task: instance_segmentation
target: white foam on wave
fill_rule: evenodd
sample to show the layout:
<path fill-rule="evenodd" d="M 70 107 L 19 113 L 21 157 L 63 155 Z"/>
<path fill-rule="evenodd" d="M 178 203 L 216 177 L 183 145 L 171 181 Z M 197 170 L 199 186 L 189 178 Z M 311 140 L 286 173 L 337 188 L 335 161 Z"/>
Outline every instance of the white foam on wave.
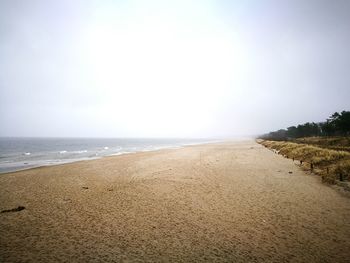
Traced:
<path fill-rule="evenodd" d="M 67 153 L 67 151 L 63 150 L 63 151 L 58 152 L 61 154 Z"/>
<path fill-rule="evenodd" d="M 110 148 L 106 146 L 105 148 L 104 146 L 104 150 L 108 150 Z"/>
<path fill-rule="evenodd" d="M 124 153 L 122 152 L 117 152 L 119 153 L 115 153 L 111 154 L 111 156 L 115 156 L 122 155 Z"/>
<path fill-rule="evenodd" d="M 26 152 L 23 154 L 27 156 L 30 155 L 32 154 L 29 152 Z"/>
<path fill-rule="evenodd" d="M 146 149 L 141 150 L 141 152 L 147 152 L 152 151 L 154 150 L 150 148 L 146 148 Z"/>
<path fill-rule="evenodd" d="M 114 153 L 109 156 L 117 156 L 125 154 L 135 153 L 136 152 L 128 151 L 123 151 L 115 153 Z"/>

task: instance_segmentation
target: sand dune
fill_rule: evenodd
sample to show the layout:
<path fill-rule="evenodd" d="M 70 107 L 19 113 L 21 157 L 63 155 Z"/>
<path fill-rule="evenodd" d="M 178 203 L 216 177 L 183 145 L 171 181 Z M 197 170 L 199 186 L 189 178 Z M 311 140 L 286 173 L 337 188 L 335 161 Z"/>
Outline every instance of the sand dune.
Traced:
<path fill-rule="evenodd" d="M 254 142 L 247 141 L 186 147 L 181 149 L 166 150 L 109 157 L 97 160 L 47 167 L 0 175 L 0 210 L 10 210 L 23 205 L 24 210 L 0 213 L 0 262 L 118 262 L 122 261 L 183 262 L 213 261 L 220 262 L 350 262 L 350 199 L 332 188 L 321 183 L 319 177 L 305 174 L 291 161 L 273 153 Z"/>

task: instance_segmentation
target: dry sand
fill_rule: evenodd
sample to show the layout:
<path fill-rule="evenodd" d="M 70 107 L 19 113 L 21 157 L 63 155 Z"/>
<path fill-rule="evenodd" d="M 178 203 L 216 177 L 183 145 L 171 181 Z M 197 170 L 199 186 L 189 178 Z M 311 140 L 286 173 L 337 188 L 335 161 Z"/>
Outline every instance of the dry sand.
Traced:
<path fill-rule="evenodd" d="M 248 141 L 186 147 L 181 149 L 132 154 L 42 168 L 0 175 L 0 210 L 25 206 L 24 211 L 0 213 L 0 262 L 118 262 L 122 261 L 183 262 L 213 261 L 220 262 L 350 262 L 350 199 L 332 188 L 321 183 L 319 177 L 305 174 L 291 161 L 273 153 L 254 142 Z"/>

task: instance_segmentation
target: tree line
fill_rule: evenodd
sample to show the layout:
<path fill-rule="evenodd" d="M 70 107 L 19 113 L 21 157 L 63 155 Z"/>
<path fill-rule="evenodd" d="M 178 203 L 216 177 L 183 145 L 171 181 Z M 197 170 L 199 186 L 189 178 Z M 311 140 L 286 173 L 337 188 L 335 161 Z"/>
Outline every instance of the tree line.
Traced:
<path fill-rule="evenodd" d="M 326 121 L 317 123 L 313 122 L 311 123 L 309 122 L 295 126 L 288 127 L 287 129 L 281 129 L 261 136 L 259 137 L 263 139 L 278 140 L 285 140 L 299 138 L 303 137 L 320 136 L 350 136 L 350 111 L 343 111 L 340 113 L 336 112 L 329 117 Z"/>

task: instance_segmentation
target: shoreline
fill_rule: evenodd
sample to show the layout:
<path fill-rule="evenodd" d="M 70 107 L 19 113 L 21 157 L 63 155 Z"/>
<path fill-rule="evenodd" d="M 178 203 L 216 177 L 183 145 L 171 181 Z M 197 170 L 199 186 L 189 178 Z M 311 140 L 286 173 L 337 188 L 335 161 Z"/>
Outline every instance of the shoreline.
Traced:
<path fill-rule="evenodd" d="M 56 163 L 44 164 L 39 165 L 21 169 L 22 168 L 10 171 L 0 172 L 0 176 L 7 174 L 15 173 L 29 170 L 47 167 L 56 166 L 60 166 L 68 164 L 83 162 L 97 160 L 105 158 L 121 156 L 125 155 L 141 153 L 150 152 L 160 151 L 164 150 L 179 149 L 187 147 L 202 145 L 220 143 L 226 142 L 224 141 L 215 141 L 213 142 L 193 143 L 180 145 L 176 146 L 162 147 L 158 149 L 130 151 L 126 152 L 118 152 L 107 155 L 77 159 L 69 161 L 64 161 Z"/>
<path fill-rule="evenodd" d="M 215 141 L 211 142 L 205 142 L 193 143 L 178 145 L 161 147 L 149 150 L 150 149 L 143 149 L 132 151 L 123 151 L 100 156 L 92 157 L 88 157 L 76 159 L 72 159 L 65 161 L 59 161 L 51 163 L 34 165 L 26 168 L 20 168 L 9 171 L 0 172 L 0 176 L 10 173 L 14 173 L 29 170 L 41 168 L 45 167 L 58 166 L 74 163 L 80 162 L 91 161 L 100 159 L 108 157 L 119 156 L 128 154 L 132 154 L 144 152 L 151 152 L 170 149 L 178 149 L 186 147 L 216 143 L 225 142 L 223 141 Z"/>

